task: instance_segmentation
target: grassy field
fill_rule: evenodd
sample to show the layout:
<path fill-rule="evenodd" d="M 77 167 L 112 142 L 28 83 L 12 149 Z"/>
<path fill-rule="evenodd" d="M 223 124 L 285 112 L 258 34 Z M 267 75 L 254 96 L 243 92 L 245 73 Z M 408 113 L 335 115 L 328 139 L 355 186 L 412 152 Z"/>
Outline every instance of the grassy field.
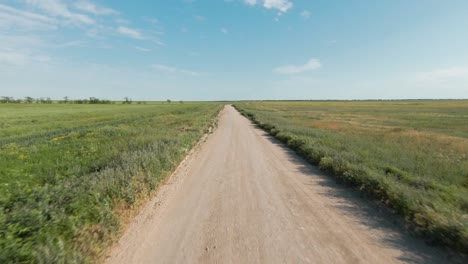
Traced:
<path fill-rule="evenodd" d="M 0 105 L 0 263 L 55 263 L 88 262 L 99 256 L 119 232 L 121 214 L 149 195 L 168 174 L 174 169 L 184 156 L 213 123 L 222 105 L 214 103 L 155 103 L 144 105 L 138 105 L 8 104 Z"/>
<path fill-rule="evenodd" d="M 287 144 L 306 159 L 345 184 L 358 187 L 361 191 L 386 203 L 406 219 L 412 230 L 436 242 L 466 253 L 468 249 L 468 101 L 364 101 L 360 102 L 249 102 L 237 103 L 236 107 L 244 114 L 274 136 Z"/>

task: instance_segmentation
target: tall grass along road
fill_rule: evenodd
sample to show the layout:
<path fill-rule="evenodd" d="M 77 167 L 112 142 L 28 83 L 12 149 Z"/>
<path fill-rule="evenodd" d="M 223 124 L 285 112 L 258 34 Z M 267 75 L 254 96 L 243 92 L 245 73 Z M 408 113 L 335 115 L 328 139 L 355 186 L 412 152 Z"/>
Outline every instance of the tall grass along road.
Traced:
<path fill-rule="evenodd" d="M 190 156 L 131 225 L 109 255 L 107 263 L 282 263 L 396 263 L 400 262 L 421 263 L 447 263 L 455 260 L 438 248 L 429 247 L 423 242 L 405 234 L 383 213 L 377 212 L 373 206 L 338 185 L 330 178 L 322 174 L 242 116 L 232 106 L 226 106 L 220 116 L 218 129 L 210 136 L 200 149 Z"/>
<path fill-rule="evenodd" d="M 169 175 L 194 144 L 209 128 L 221 108 L 219 103 L 195 103 L 171 104 L 153 103 L 146 105 L 129 105 L 9 104 L 0 106 L 0 263 L 79 263 L 96 261 L 118 235 L 122 222 L 127 214 L 153 193 L 163 179 Z"/>
<path fill-rule="evenodd" d="M 416 101 L 352 102 L 254 102 L 236 104 L 240 111 L 273 136 L 286 144 L 307 160 L 342 183 L 358 187 L 364 194 L 376 198 L 386 204 L 405 219 L 411 230 L 423 236 L 432 243 L 443 245 L 468 254 L 468 100 L 427 101 L 415 100 Z"/>

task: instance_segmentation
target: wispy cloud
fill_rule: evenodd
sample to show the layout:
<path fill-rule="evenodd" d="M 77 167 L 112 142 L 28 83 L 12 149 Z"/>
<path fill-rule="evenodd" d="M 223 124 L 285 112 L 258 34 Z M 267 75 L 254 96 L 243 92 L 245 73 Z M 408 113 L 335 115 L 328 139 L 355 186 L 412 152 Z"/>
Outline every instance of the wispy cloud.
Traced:
<path fill-rule="evenodd" d="M 134 29 L 127 27 L 123 26 L 119 26 L 117 29 L 117 32 L 124 36 L 129 37 L 135 39 L 141 40 L 144 39 L 144 38 L 140 31 L 136 29 Z"/>
<path fill-rule="evenodd" d="M 86 43 L 84 41 L 76 40 L 71 40 L 73 41 L 68 41 L 61 44 L 56 45 L 56 47 L 64 48 L 65 47 L 84 47 Z"/>
<path fill-rule="evenodd" d="M 126 24 L 120 23 L 125 19 L 120 12 L 112 8 L 96 3 L 92 0 L 79 0 L 75 1 L 63 0 L 17 0 L 15 4 L 9 5 L 0 3 L 0 49 L 1 55 L 0 66 L 10 65 L 25 66 L 32 63 L 44 63 L 52 61 L 58 62 L 57 56 L 54 56 L 55 49 L 69 49 L 78 47 L 109 48 L 110 40 L 118 36 L 124 36 L 131 39 L 143 40 L 148 44 L 166 45 L 160 40 L 159 35 L 164 34 L 159 30 L 159 22 L 154 18 L 145 19 L 148 23 L 145 28 L 134 28 L 130 26 L 133 22 L 126 20 Z M 143 52 L 151 51 L 143 46 L 135 49 Z M 75 36 L 79 32 L 67 33 L 72 31 L 81 31 L 83 36 Z"/>
<path fill-rule="evenodd" d="M 306 19 L 310 18 L 311 16 L 311 12 L 307 10 L 303 10 L 300 14 L 300 16 Z"/>
<path fill-rule="evenodd" d="M 207 73 L 194 71 L 190 70 L 177 68 L 177 67 L 160 64 L 155 64 L 151 65 L 151 67 L 152 69 L 162 73 L 170 74 L 174 74 L 179 73 L 184 75 L 195 76 L 203 76 L 208 75 Z"/>
<path fill-rule="evenodd" d="M 177 68 L 170 66 L 159 64 L 154 64 L 150 66 L 154 69 L 154 70 L 165 73 L 175 73 L 177 70 Z"/>
<path fill-rule="evenodd" d="M 201 72 L 192 71 L 188 70 L 187 70 L 182 69 L 178 71 L 181 72 L 183 74 L 197 77 L 198 76 L 203 76 L 207 75 L 207 73 Z"/>
<path fill-rule="evenodd" d="M 21 49 L 25 49 L 29 47 L 37 47 L 45 45 L 41 38 L 37 36 L 30 34 L 32 35 L 8 35 L 6 34 L 2 35 L 0 34 L 2 41 L 0 41 L 0 50 L 8 50 Z"/>
<path fill-rule="evenodd" d="M 55 19 L 42 15 L 26 11 L 18 10 L 18 9 L 3 5 L 0 4 L 0 28 L 7 29 L 15 28 L 15 29 L 31 31 L 40 30 L 53 30 L 57 28 L 57 22 Z"/>
<path fill-rule="evenodd" d="M 45 12 L 51 16 L 58 17 L 66 19 L 69 23 L 78 24 L 94 24 L 95 22 L 93 19 L 86 15 L 72 11 L 68 7 L 65 3 L 59 0 L 26 0 L 27 4 L 32 7 L 37 8 Z"/>
<path fill-rule="evenodd" d="M 300 65 L 293 65 L 291 64 L 278 67 L 273 70 L 275 73 L 284 74 L 297 74 L 305 72 L 312 71 L 318 69 L 322 67 L 322 65 L 318 59 L 312 58 L 305 63 L 306 64 Z"/>
<path fill-rule="evenodd" d="M 144 21 L 145 21 L 150 24 L 155 25 L 159 24 L 159 20 L 157 18 L 151 17 L 144 17 Z"/>
<path fill-rule="evenodd" d="M 20 66 L 24 66 L 33 63 L 45 63 L 50 61 L 52 59 L 44 52 L 40 50 L 47 45 L 41 38 L 37 36 L 32 34 L 27 35 L 21 34 L 22 35 L 0 34 L 1 41 L 0 42 L 0 67 Z"/>
<path fill-rule="evenodd" d="M 201 22 L 206 21 L 206 17 L 199 15 L 194 15 L 193 18 L 194 20 L 199 21 Z"/>
<path fill-rule="evenodd" d="M 463 78 L 468 78 L 468 67 L 452 67 L 448 68 L 445 68 L 433 70 L 416 74 L 416 79 L 419 81 L 442 81 Z"/>
<path fill-rule="evenodd" d="M 134 48 L 138 50 L 138 51 L 145 52 L 149 52 L 152 50 L 150 49 L 141 47 L 138 46 Z"/>
<path fill-rule="evenodd" d="M 20 65 L 25 64 L 28 59 L 28 58 L 25 54 L 13 51 L 5 51 L 1 52 L 0 50 L 0 65 L 6 64 L 9 65 Z"/>
<path fill-rule="evenodd" d="M 7 66 L 19 66 L 29 64 L 35 62 L 46 62 L 50 61 L 50 57 L 49 57 L 45 55 L 35 55 L 27 53 L 24 53 L 16 51 L 0 51 L 0 66 L 6 65 Z"/>
<path fill-rule="evenodd" d="M 75 8 L 82 11 L 96 15 L 111 15 L 118 14 L 120 13 L 115 10 L 107 7 L 101 6 L 98 5 L 92 2 L 86 1 L 79 1 L 74 4 Z"/>

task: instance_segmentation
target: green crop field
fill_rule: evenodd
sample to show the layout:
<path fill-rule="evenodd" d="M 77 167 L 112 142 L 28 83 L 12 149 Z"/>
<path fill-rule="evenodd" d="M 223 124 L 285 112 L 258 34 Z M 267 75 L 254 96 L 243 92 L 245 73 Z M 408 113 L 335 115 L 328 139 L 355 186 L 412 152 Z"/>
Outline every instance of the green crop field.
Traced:
<path fill-rule="evenodd" d="M 166 176 L 171 173 L 184 156 L 213 123 L 222 105 L 215 103 L 151 103 L 153 104 L 131 105 L 114 104 L 104 105 L 51 104 L 4 104 L 0 106 L 0 263 L 49 263 L 86 262 L 98 257 L 119 232 L 120 220 L 119 212 L 130 209 L 140 200 L 148 196 Z"/>
<path fill-rule="evenodd" d="M 312 102 L 244 102 L 235 104 L 239 110 L 271 134 L 288 145 L 306 159 L 341 182 L 358 188 L 365 193 L 387 204 L 406 219 L 412 230 L 432 240 L 462 251 L 468 250 L 468 101 L 416 101 Z"/>

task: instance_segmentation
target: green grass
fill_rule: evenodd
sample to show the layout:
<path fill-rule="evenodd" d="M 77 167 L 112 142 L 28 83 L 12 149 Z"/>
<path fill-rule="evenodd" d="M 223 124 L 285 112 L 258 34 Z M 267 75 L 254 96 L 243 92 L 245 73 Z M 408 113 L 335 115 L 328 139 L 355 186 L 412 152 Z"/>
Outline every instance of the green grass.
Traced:
<path fill-rule="evenodd" d="M 271 134 L 288 145 L 299 154 L 324 171 L 336 177 L 338 181 L 358 188 L 363 192 L 386 203 L 407 220 L 413 230 L 436 243 L 442 244 L 462 252 L 468 253 L 468 101 L 364 101 L 362 102 L 251 102 L 237 103 L 236 107 L 245 115 Z"/>
<path fill-rule="evenodd" d="M 12 104 L 0 105 L 0 263 L 80 263 L 95 261 L 118 234 L 121 222 L 119 213 L 130 208 L 157 188 L 158 184 L 174 169 L 184 156 L 213 123 L 222 105 L 215 103 L 204 103 L 164 104 L 160 103 L 144 105 L 116 105 Z"/>

